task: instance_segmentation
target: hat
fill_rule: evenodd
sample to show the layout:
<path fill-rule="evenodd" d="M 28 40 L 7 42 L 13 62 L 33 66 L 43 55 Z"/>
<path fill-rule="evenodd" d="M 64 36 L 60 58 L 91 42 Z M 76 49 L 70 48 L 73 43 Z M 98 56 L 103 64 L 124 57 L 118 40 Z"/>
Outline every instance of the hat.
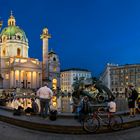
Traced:
<path fill-rule="evenodd" d="M 131 84 L 127 86 L 130 88 L 133 88 L 134 86 L 135 85 Z"/>

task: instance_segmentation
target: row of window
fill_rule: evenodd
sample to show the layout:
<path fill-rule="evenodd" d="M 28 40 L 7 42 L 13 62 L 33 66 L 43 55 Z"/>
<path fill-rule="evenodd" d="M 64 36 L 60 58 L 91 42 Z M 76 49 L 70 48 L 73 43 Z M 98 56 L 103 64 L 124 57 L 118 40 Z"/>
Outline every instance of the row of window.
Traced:
<path fill-rule="evenodd" d="M 115 70 L 111 70 L 111 74 L 118 74 L 131 73 L 140 72 L 140 68 L 130 68 L 128 69 L 123 69 Z"/>
<path fill-rule="evenodd" d="M 70 74 L 72 73 L 66 73 L 62 74 L 61 72 L 61 77 L 72 77 L 70 76 L 77 77 L 85 77 L 90 78 L 91 76 L 91 74 L 87 74 L 83 73 L 85 74 L 81 73 L 73 73 L 73 75 Z"/>
<path fill-rule="evenodd" d="M 140 75 L 138 75 L 140 74 L 136 75 L 122 76 L 117 76 L 117 77 L 115 76 L 111 76 L 111 80 L 116 80 L 114 81 L 123 80 L 127 80 L 132 79 L 130 80 L 140 79 Z"/>
<path fill-rule="evenodd" d="M 16 36 L 12 36 L 6 37 L 8 36 L 2 36 L 4 37 L 0 38 L 0 41 L 1 43 L 6 41 L 9 40 L 13 39 L 20 40 L 24 41 L 22 40 L 27 41 L 25 40 L 24 39 L 21 35 L 14 35 Z"/>
<path fill-rule="evenodd" d="M 119 92 L 123 91 L 123 88 L 112 88 L 112 92 L 116 92 L 121 91 Z"/>
<path fill-rule="evenodd" d="M 21 49 L 19 48 L 17 48 L 17 56 L 21 56 Z M 3 56 L 6 56 L 6 50 L 4 49 L 2 53 L 3 53 Z"/>

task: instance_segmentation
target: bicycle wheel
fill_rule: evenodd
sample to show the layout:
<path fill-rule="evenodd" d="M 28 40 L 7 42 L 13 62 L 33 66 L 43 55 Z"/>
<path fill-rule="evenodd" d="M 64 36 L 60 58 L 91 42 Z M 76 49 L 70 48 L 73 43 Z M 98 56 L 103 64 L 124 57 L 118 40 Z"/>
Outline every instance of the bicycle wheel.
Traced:
<path fill-rule="evenodd" d="M 89 117 L 85 118 L 85 119 L 83 123 L 83 127 L 86 132 L 93 133 L 97 131 L 99 129 L 100 125 L 100 121 L 95 117 Z"/>
<path fill-rule="evenodd" d="M 111 116 L 109 124 L 111 129 L 115 131 L 120 130 L 122 129 L 123 121 L 122 117 L 119 115 L 113 115 L 115 116 Z"/>

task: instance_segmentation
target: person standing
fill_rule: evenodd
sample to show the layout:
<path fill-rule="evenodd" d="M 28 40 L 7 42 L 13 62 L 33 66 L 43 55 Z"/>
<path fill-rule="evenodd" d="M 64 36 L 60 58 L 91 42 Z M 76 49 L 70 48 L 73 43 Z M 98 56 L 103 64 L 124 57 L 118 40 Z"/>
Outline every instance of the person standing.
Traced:
<path fill-rule="evenodd" d="M 130 117 L 135 117 L 136 111 L 136 102 L 138 95 L 138 93 L 133 85 L 130 85 L 129 88 L 130 92 L 129 90 L 130 94 L 130 96 L 128 98 L 128 105 L 130 109 Z"/>
<path fill-rule="evenodd" d="M 116 103 L 114 100 L 116 99 L 114 97 L 110 97 L 109 100 L 108 104 L 107 105 L 108 111 L 111 113 L 115 113 L 117 108 Z"/>
<path fill-rule="evenodd" d="M 43 87 L 39 88 L 37 92 L 37 96 L 39 97 L 40 101 L 40 112 L 41 116 L 46 118 L 48 114 L 49 104 L 51 99 L 53 95 L 53 94 L 52 90 L 48 87 L 47 88 L 47 83 L 45 82 Z"/>

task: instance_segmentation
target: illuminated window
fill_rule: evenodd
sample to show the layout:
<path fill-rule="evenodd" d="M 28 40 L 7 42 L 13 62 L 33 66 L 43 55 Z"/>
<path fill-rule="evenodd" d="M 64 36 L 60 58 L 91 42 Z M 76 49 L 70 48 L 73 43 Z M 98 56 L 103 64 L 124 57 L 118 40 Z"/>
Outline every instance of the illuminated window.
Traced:
<path fill-rule="evenodd" d="M 124 77 L 127 79 L 128 79 L 128 76 Z"/>
<path fill-rule="evenodd" d="M 9 74 L 5 74 L 5 79 L 9 79 Z"/>
<path fill-rule="evenodd" d="M 5 53 L 5 48 L 3 51 L 3 56 L 5 56 L 6 52 Z"/>
<path fill-rule="evenodd" d="M 56 72 L 57 68 L 55 67 L 53 67 L 53 71 Z"/>
<path fill-rule="evenodd" d="M 20 56 L 21 51 L 20 48 L 17 48 L 17 56 Z"/>
<path fill-rule="evenodd" d="M 34 60 L 31 61 L 35 64 L 36 64 L 36 61 Z"/>
<path fill-rule="evenodd" d="M 19 59 L 15 59 L 15 62 L 19 62 Z"/>
<path fill-rule="evenodd" d="M 23 63 L 27 62 L 27 59 L 21 59 L 20 62 Z"/>
<path fill-rule="evenodd" d="M 4 63 L 7 65 L 5 66 L 9 66 L 9 62 Z"/>

